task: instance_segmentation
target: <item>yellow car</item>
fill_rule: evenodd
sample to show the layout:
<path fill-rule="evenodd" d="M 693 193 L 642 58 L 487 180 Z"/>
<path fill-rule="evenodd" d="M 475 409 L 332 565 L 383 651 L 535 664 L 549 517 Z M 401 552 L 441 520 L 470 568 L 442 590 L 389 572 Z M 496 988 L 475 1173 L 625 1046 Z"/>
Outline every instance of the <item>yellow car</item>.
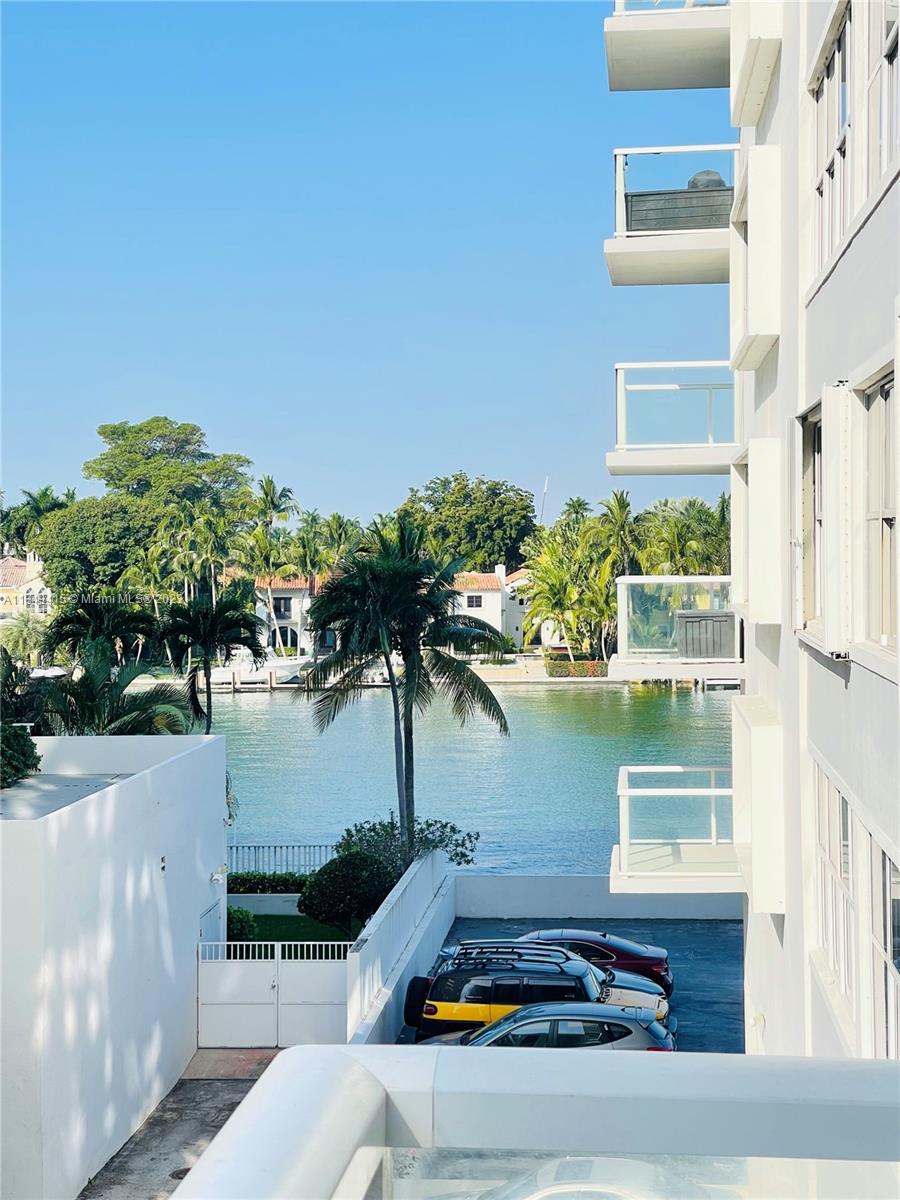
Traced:
<path fill-rule="evenodd" d="M 644 977 L 595 966 L 571 952 L 558 948 L 519 942 L 462 942 L 430 977 L 415 977 L 408 986 L 404 1015 L 406 1023 L 416 1028 L 416 1041 L 442 1034 L 484 1026 L 524 1005 L 554 1002 L 591 1002 L 653 1009 L 657 1020 L 665 1022 L 670 1008 L 662 987 Z"/>

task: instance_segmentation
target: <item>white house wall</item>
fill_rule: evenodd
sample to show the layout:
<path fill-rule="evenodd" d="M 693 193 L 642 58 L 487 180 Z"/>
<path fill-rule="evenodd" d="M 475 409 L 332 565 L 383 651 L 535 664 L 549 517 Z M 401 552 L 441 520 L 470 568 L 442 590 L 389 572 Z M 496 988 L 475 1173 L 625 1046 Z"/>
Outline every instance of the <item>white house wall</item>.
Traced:
<path fill-rule="evenodd" d="M 219 901 L 219 923 L 206 918 L 205 927 L 223 937 L 224 888 L 209 879 L 225 858 L 224 738 L 107 738 L 36 739 L 44 771 L 138 772 L 40 820 L 2 822 L 3 974 L 3 1195 L 21 1200 L 36 1197 L 70 1200 L 136 1129 L 179 1078 L 196 1047 L 196 952 L 201 916 Z"/>

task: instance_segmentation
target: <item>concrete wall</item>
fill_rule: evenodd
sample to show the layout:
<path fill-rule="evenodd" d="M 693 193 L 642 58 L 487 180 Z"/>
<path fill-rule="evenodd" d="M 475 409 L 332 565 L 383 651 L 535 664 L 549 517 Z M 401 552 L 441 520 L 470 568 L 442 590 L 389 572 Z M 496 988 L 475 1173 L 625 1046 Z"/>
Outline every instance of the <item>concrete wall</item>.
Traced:
<path fill-rule="evenodd" d="M 210 876 L 225 859 L 224 738 L 137 738 L 36 739 L 44 773 L 133 773 L 130 777 L 39 820 L 2 822 L 2 913 L 3 1195 L 17 1198 L 72 1198 L 134 1131 L 177 1080 L 196 1048 L 196 950 L 202 915 L 217 902 L 224 914 L 224 887 L 210 883 Z M 222 916 L 204 922 L 207 934 L 222 936 Z"/>
<path fill-rule="evenodd" d="M 286 916 L 298 916 L 297 902 L 300 894 L 280 893 L 263 893 L 231 894 L 227 895 L 227 904 L 229 908 L 236 907 L 244 908 L 255 914 L 260 914 Z"/>

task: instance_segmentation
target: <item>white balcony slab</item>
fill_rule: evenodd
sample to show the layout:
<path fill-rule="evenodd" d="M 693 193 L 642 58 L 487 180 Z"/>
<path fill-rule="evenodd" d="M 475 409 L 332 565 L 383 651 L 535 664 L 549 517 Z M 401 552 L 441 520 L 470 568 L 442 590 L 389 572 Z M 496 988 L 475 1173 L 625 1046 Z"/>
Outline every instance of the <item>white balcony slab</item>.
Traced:
<path fill-rule="evenodd" d="M 618 446 L 606 455 L 606 466 L 610 475 L 729 475 L 732 461 L 739 452 L 740 448 L 737 443 L 695 445 L 638 447 Z"/>
<path fill-rule="evenodd" d="M 728 6 L 700 6 L 686 9 L 665 9 L 637 12 L 618 12 L 604 20 L 604 31 L 609 88 L 613 91 L 681 89 L 728 87 L 730 66 L 730 11 Z"/>
<path fill-rule="evenodd" d="M 720 228 L 645 235 L 621 235 L 605 240 L 604 251 L 611 282 L 615 285 L 645 285 L 711 283 L 727 283 L 729 279 L 729 230 Z"/>
<path fill-rule="evenodd" d="M 613 847 L 610 865 L 610 890 L 615 893 L 682 893 L 686 894 L 719 893 L 724 894 L 743 893 L 746 889 L 733 846 L 691 846 L 660 843 L 648 843 L 644 846 L 631 844 L 628 873 L 622 872 L 619 845 Z"/>
<path fill-rule="evenodd" d="M 669 682 L 740 683 L 744 678 L 744 663 L 728 661 L 689 660 L 663 656 L 642 656 L 630 653 L 626 658 L 613 654 L 608 665 L 608 677 L 613 680 L 625 682 Z"/>

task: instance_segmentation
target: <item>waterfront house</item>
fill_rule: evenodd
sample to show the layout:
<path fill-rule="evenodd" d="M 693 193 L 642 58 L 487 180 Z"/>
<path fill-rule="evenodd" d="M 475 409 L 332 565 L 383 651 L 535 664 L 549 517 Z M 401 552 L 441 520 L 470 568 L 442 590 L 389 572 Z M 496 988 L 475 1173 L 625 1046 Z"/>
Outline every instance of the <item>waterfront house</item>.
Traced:
<path fill-rule="evenodd" d="M 10 619 L 23 611 L 29 611 L 41 617 L 49 614 L 52 604 L 52 593 L 42 577 L 43 562 L 33 553 L 29 551 L 25 558 L 7 555 L 0 558 L 0 621 Z"/>

